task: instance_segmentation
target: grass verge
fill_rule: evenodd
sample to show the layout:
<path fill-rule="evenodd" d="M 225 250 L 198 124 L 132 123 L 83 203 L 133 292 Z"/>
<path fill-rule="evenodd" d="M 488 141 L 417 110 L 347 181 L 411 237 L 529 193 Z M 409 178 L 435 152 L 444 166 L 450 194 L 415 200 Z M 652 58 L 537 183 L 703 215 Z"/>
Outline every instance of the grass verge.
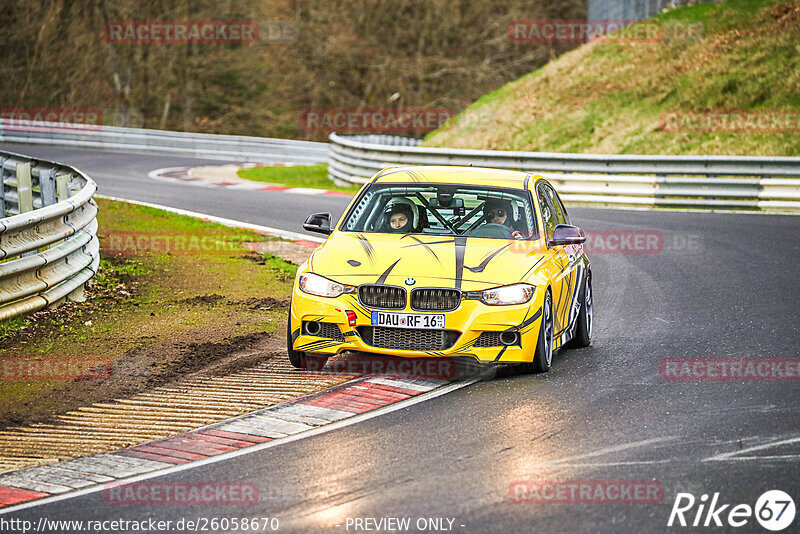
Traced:
<path fill-rule="evenodd" d="M 796 119 L 800 109 L 800 0 L 730 0 L 723 2 L 707 2 L 671 10 L 656 17 L 664 27 L 664 38 L 654 41 L 600 41 L 589 43 L 556 59 L 545 66 L 481 98 L 456 118 L 453 124 L 429 134 L 424 145 L 458 148 L 588 153 L 800 156 Z M 732 129 L 718 124 L 707 129 L 701 119 L 675 130 L 664 126 L 667 114 L 702 117 L 706 111 L 754 111 L 785 110 L 791 115 L 775 132 L 771 121 L 766 128 L 745 128 Z"/>
<path fill-rule="evenodd" d="M 103 262 L 85 303 L 69 303 L 59 308 L 0 322 L 0 364 L 19 359 L 36 359 L 51 363 L 68 357 L 111 362 L 112 373 L 106 379 L 78 380 L 56 374 L 21 378 L 4 367 L 0 380 L 0 427 L 39 420 L 87 403 L 134 393 L 161 384 L 202 367 L 239 350 L 273 337 L 283 324 L 294 271 L 277 257 L 266 260 L 246 248 L 246 243 L 276 239 L 250 231 L 231 228 L 138 205 L 99 199 L 99 233 Z"/>
<path fill-rule="evenodd" d="M 361 188 L 357 186 L 349 187 L 336 186 L 328 177 L 327 170 L 327 164 L 316 164 L 318 165 L 277 167 L 267 166 L 238 170 L 238 176 L 244 179 L 278 185 L 307 188 L 323 189 L 355 194 Z"/>

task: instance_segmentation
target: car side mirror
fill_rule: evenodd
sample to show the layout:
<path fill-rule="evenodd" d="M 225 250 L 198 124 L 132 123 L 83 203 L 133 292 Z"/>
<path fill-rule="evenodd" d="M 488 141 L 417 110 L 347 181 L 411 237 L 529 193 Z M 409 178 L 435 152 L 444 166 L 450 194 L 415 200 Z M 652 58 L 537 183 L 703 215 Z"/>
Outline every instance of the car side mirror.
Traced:
<path fill-rule="evenodd" d="M 548 246 L 568 245 L 583 244 L 586 240 L 586 236 L 582 229 L 576 226 L 560 224 L 555 227 L 553 239 L 548 241 Z"/>
<path fill-rule="evenodd" d="M 331 213 L 315 213 L 317 214 L 310 215 L 303 224 L 303 228 L 308 231 L 328 235 L 332 234 L 331 225 Z"/>

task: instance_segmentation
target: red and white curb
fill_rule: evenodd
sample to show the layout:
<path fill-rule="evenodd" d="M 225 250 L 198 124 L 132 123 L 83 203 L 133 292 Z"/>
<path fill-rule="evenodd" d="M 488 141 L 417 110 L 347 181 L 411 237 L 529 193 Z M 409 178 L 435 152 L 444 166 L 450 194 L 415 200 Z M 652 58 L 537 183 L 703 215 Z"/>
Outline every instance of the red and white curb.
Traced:
<path fill-rule="evenodd" d="M 301 188 L 255 182 L 242 179 L 232 180 L 227 180 L 223 178 L 202 178 L 190 176 L 189 171 L 194 167 L 172 167 L 154 170 L 148 173 L 149 177 L 156 180 L 203 187 L 222 188 L 238 190 L 259 191 L 278 191 L 289 194 L 310 195 L 329 195 L 353 197 L 352 193 L 322 189 L 310 188 Z M 240 164 L 231 166 L 238 168 L 250 168 L 258 166 L 270 166 L 266 164 Z M 274 166 L 294 166 L 293 162 L 273 165 Z"/>
<path fill-rule="evenodd" d="M 9 507 L 0 513 L 10 512 L 40 499 L 57 500 L 104 489 L 122 479 L 132 482 L 241 454 L 317 433 L 323 429 L 336 427 L 407 406 L 415 401 L 422 401 L 474 383 L 478 378 L 456 382 L 426 379 L 410 379 L 387 376 L 373 376 L 356 379 L 336 387 L 183 434 L 138 445 L 121 450 L 18 471 L 0 475 L 0 508 Z"/>

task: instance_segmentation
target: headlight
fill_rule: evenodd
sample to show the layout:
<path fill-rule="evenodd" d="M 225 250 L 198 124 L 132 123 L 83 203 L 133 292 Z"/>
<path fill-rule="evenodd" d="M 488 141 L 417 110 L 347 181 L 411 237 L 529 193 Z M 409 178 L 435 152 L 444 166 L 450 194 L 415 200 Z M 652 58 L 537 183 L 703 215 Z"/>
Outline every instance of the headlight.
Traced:
<path fill-rule="evenodd" d="M 532 297 L 535 289 L 532 285 L 522 283 L 490 289 L 480 292 L 481 299 L 485 304 L 494 305 L 509 305 L 522 304 L 529 301 Z"/>
<path fill-rule="evenodd" d="M 354 287 L 338 283 L 318 275 L 311 273 L 305 273 L 300 275 L 299 280 L 299 289 L 303 292 L 318 296 L 327 297 L 337 297 L 345 293 L 354 292 Z"/>

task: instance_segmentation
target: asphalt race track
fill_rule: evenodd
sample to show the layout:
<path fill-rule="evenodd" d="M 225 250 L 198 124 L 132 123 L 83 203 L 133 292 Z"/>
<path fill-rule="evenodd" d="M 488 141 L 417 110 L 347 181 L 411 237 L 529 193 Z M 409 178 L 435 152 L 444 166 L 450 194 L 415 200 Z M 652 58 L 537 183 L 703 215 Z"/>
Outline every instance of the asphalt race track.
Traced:
<path fill-rule="evenodd" d="M 108 504 L 100 492 L 13 512 L 10 517 L 30 519 L 195 519 L 199 517 L 277 517 L 281 532 L 355 532 L 353 518 L 411 518 L 412 533 L 419 518 L 449 518 L 454 532 L 654 532 L 691 530 L 667 524 L 677 493 L 719 495 L 719 504 L 730 504 L 721 521 L 736 504 L 754 505 L 764 491 L 775 489 L 800 496 L 800 383 L 796 380 L 666 381 L 658 371 L 664 358 L 797 357 L 800 334 L 800 218 L 787 216 L 573 209 L 572 222 L 592 232 L 661 232 L 661 247 L 641 253 L 589 253 L 593 265 L 596 324 L 591 348 L 556 353 L 553 370 L 545 376 L 499 376 L 413 406 L 332 431 L 153 479 L 157 481 L 245 481 L 259 485 L 260 502 L 249 506 L 123 506 Z M 96 179 L 103 194 L 163 204 L 298 232 L 305 213 L 330 210 L 337 218 L 349 200 L 345 197 L 308 197 L 278 193 L 209 189 L 152 181 L 146 173 L 156 168 L 204 162 L 187 158 L 153 157 L 6 144 L 2 148 L 75 165 Z M 664 487 L 660 504 L 580 504 L 513 502 L 512 483 L 519 481 L 656 481 Z M 715 531 L 764 532 L 752 516 L 743 528 L 722 527 Z M 697 505 L 685 516 L 693 522 Z M 797 532 L 797 522 L 785 532 Z"/>

